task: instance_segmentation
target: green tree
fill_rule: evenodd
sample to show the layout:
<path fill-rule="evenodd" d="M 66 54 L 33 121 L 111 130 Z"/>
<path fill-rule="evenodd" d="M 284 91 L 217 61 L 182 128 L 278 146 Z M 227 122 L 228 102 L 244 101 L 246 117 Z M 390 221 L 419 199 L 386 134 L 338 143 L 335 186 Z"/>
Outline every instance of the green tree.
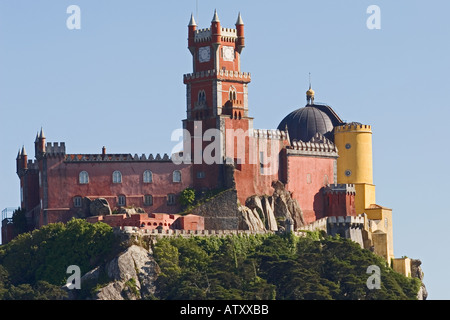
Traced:
<path fill-rule="evenodd" d="M 191 208 L 194 204 L 196 199 L 195 190 L 192 188 L 187 188 L 182 191 L 181 192 L 179 199 L 179 201 L 183 209 L 187 209 Z"/>

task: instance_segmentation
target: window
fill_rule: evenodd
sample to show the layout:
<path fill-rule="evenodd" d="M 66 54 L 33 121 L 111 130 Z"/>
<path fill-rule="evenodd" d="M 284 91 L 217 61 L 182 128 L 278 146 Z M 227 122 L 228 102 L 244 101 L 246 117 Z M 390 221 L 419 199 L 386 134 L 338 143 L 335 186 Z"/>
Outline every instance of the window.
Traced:
<path fill-rule="evenodd" d="M 229 100 L 237 100 L 236 97 L 236 91 L 233 86 L 232 88 L 231 86 L 229 93 Z"/>
<path fill-rule="evenodd" d="M 118 202 L 117 200 L 118 206 L 125 206 L 126 204 L 126 199 L 125 195 L 119 195 L 118 198 Z"/>
<path fill-rule="evenodd" d="M 152 195 L 151 195 L 148 194 L 144 196 L 144 204 L 145 206 L 149 206 L 153 205 L 153 199 Z"/>
<path fill-rule="evenodd" d="M 173 182 L 177 183 L 181 182 L 181 172 L 178 170 L 177 170 L 173 172 Z"/>
<path fill-rule="evenodd" d="M 144 170 L 143 177 L 143 182 L 146 183 L 152 183 L 152 172 L 150 170 L 146 170 L 145 172 Z"/>
<path fill-rule="evenodd" d="M 346 149 L 350 149 L 351 148 L 351 144 L 349 143 L 348 142 L 345 146 Z"/>
<path fill-rule="evenodd" d="M 175 205 L 175 194 L 168 194 L 167 199 L 167 204 L 170 205 Z"/>
<path fill-rule="evenodd" d="M 346 169 L 345 174 L 347 177 L 351 176 L 352 173 L 351 170 L 347 170 Z"/>
<path fill-rule="evenodd" d="M 79 173 L 79 183 L 82 184 L 88 184 L 89 182 L 89 176 L 87 172 L 85 171 L 83 171 Z"/>
<path fill-rule="evenodd" d="M 312 182 L 312 177 L 310 173 L 308 173 L 306 177 L 307 183 L 307 184 L 311 184 Z"/>
<path fill-rule="evenodd" d="M 78 207 L 82 207 L 82 198 L 79 196 L 77 196 L 73 198 L 74 206 L 75 207 L 80 208 Z"/>
<path fill-rule="evenodd" d="M 198 94 L 198 100 L 199 104 L 205 103 L 206 101 L 206 95 L 204 90 L 200 90 Z"/>
<path fill-rule="evenodd" d="M 264 152 L 260 152 L 260 174 L 264 174 Z"/>
<path fill-rule="evenodd" d="M 204 171 L 200 171 L 196 173 L 196 177 L 199 179 L 201 179 L 205 178 L 205 173 Z"/>
<path fill-rule="evenodd" d="M 122 183 L 122 175 L 120 171 L 114 171 L 113 174 L 113 183 Z"/>
<path fill-rule="evenodd" d="M 329 180 L 328 175 L 325 174 L 324 177 L 324 184 L 326 187 L 329 183 Z"/>

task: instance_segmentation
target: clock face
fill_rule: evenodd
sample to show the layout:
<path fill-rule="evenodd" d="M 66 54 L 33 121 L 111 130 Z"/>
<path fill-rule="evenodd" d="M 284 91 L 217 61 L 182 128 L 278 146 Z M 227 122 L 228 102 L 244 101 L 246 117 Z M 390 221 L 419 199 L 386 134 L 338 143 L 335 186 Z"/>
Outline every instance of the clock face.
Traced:
<path fill-rule="evenodd" d="M 225 46 L 223 48 L 223 57 L 225 61 L 233 61 L 234 59 L 234 49 L 233 47 Z"/>
<path fill-rule="evenodd" d="M 206 62 L 210 60 L 210 56 L 211 56 L 210 52 L 210 48 L 208 45 L 207 47 L 203 47 L 199 48 L 199 62 Z"/>

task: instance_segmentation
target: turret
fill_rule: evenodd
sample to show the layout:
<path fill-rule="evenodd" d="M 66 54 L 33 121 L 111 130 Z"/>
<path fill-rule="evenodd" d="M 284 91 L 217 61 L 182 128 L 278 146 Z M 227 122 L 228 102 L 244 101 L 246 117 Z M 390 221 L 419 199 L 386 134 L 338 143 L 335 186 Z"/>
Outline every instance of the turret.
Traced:
<path fill-rule="evenodd" d="M 236 51 L 240 54 L 242 50 L 245 46 L 244 28 L 244 24 L 240 12 L 239 14 L 236 23 L 237 40 L 236 41 Z"/>
<path fill-rule="evenodd" d="M 212 44 L 220 44 L 221 40 L 221 28 L 220 21 L 218 17 L 217 10 L 215 10 L 213 18 L 211 22 L 211 34 Z"/>
<path fill-rule="evenodd" d="M 23 175 L 28 168 L 28 160 L 26 151 L 24 145 L 21 150 L 20 148 L 16 159 L 16 172 L 20 178 Z"/>
<path fill-rule="evenodd" d="M 191 52 L 192 54 L 194 49 L 195 51 L 194 45 L 195 33 L 197 29 L 197 25 L 193 14 L 191 14 L 190 23 L 189 21 L 188 30 L 188 47 Z"/>
<path fill-rule="evenodd" d="M 40 134 L 39 132 L 36 136 L 35 143 L 35 155 L 38 160 L 40 158 L 45 154 L 46 150 L 46 139 L 44 135 L 43 129 L 41 127 Z"/>

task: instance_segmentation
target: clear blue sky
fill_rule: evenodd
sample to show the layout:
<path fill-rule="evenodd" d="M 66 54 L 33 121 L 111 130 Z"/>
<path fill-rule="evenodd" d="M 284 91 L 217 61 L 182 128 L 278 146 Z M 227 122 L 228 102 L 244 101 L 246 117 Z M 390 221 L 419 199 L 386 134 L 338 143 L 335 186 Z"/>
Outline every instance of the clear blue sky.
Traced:
<path fill-rule="evenodd" d="M 169 153 L 176 143 L 170 141 L 171 132 L 180 127 L 185 115 L 185 89 L 181 76 L 192 71 L 191 56 L 187 48 L 187 25 L 192 11 L 200 28 L 209 27 L 216 7 L 223 27 L 234 27 L 239 10 L 245 23 L 246 45 L 242 57 L 242 71 L 252 72 L 252 82 L 249 87 L 249 105 L 255 128 L 265 129 L 276 128 L 286 114 L 304 105 L 310 71 L 317 101 L 328 102 L 344 120 L 373 125 L 374 181 L 377 186 L 377 203 L 393 209 L 395 255 L 422 259 L 429 299 L 448 299 L 450 280 L 447 276 L 450 215 L 446 204 L 447 194 L 449 148 L 445 146 L 448 132 L 450 51 L 448 14 L 450 7 L 449 1 L 320 0 L 316 1 L 198 0 L 198 13 L 195 1 L 55 0 L 1 0 L 0 8 L 0 132 L 3 139 L 0 163 L 0 208 L 19 206 L 19 181 L 15 173 L 15 158 L 20 147 L 24 144 L 30 158 L 34 157 L 34 138 L 42 125 L 48 141 L 65 141 L 68 153 L 100 153 L 103 145 L 108 152 L 133 153 Z M 67 7 L 76 3 L 81 9 L 81 30 L 70 30 L 66 27 Z M 367 7 L 374 4 L 381 8 L 381 30 L 370 30 L 366 27 Z"/>

